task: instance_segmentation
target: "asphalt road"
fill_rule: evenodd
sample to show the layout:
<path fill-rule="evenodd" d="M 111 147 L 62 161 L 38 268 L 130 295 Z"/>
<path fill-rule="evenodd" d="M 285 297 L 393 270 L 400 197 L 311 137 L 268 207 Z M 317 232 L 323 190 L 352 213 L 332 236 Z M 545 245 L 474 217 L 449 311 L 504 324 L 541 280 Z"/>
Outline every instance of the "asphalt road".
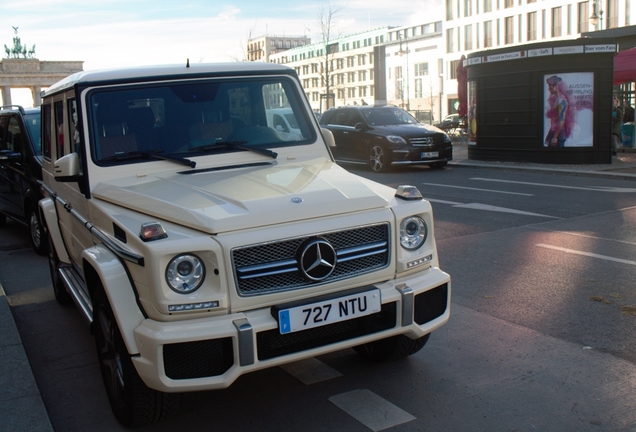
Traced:
<path fill-rule="evenodd" d="M 415 184 L 432 203 L 435 214 L 435 230 L 442 268 L 453 277 L 453 298 L 451 322 L 433 334 L 425 349 L 404 361 L 380 364 L 365 361 L 349 349 L 283 368 L 275 368 L 243 376 L 229 390 L 183 394 L 181 413 L 175 418 L 141 430 L 294 431 L 624 431 L 636 431 L 636 267 L 636 182 L 471 168 L 447 168 L 439 171 L 423 168 L 378 175 L 364 171 L 354 172 L 392 185 Z M 0 276 L 55 431 L 124 431 L 112 417 L 98 371 L 92 338 L 76 310 L 59 306 L 53 299 L 46 260 L 30 251 L 26 230 L 9 223 L 0 234 Z"/>

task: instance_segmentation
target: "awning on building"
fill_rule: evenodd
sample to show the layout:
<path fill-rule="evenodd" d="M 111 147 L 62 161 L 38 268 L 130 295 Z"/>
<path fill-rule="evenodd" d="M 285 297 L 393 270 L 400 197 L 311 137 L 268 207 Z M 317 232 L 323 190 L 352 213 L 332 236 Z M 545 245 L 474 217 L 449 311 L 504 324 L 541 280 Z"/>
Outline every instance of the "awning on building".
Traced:
<path fill-rule="evenodd" d="M 614 85 L 616 85 L 627 82 L 636 82 L 636 47 L 619 52 L 614 58 L 614 73 L 613 77 Z"/>

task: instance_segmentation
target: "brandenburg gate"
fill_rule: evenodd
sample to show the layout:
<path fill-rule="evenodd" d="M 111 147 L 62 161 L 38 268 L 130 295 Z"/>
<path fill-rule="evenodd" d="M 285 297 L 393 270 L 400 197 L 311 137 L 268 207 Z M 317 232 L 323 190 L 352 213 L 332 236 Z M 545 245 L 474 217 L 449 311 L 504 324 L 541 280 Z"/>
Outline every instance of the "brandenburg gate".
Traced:
<path fill-rule="evenodd" d="M 83 61 L 41 61 L 35 57 L 35 44 L 29 50 L 26 45 L 22 44 L 17 34 L 18 27 L 13 27 L 15 35 L 13 39 L 13 47 L 4 46 L 6 57 L 0 60 L 0 86 L 2 97 L 2 105 L 12 105 L 11 88 L 29 88 L 32 94 L 34 107 L 41 106 L 40 90 L 74 73 L 83 70 Z"/>

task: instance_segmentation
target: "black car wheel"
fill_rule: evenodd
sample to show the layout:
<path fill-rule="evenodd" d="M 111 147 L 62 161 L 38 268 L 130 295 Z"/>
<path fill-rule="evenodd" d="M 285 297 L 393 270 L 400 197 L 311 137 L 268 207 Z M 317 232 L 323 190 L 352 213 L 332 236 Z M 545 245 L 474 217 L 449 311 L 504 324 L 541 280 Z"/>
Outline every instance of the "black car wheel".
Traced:
<path fill-rule="evenodd" d="M 148 425 L 166 418 L 178 410 L 179 395 L 164 393 L 148 388 L 138 374 L 125 345 L 110 305 L 102 288 L 99 284 L 95 288 L 94 309 L 95 341 L 100 369 L 108 398 L 115 417 L 125 426 L 139 426 Z"/>
<path fill-rule="evenodd" d="M 357 353 L 365 357 L 375 361 L 384 361 L 401 359 L 416 353 L 425 346 L 430 336 L 430 333 L 417 339 L 411 339 L 403 335 L 399 335 L 361 345 L 353 348 Z"/>
<path fill-rule="evenodd" d="M 72 303 L 72 299 L 70 295 L 67 291 L 58 272 L 60 266 L 60 262 L 56 252 L 50 235 L 47 236 L 48 246 L 48 257 L 50 273 L 55 297 L 57 302 L 63 305 L 68 305 Z"/>
<path fill-rule="evenodd" d="M 388 156 L 385 152 L 382 146 L 378 145 L 371 146 L 369 157 L 369 168 L 375 172 L 387 172 L 390 166 L 390 162 Z"/>
<path fill-rule="evenodd" d="M 41 255 L 46 255 L 48 248 L 48 242 L 45 237 L 43 227 L 38 214 L 37 210 L 32 207 L 27 208 L 28 214 L 28 219 L 31 243 L 33 248 L 35 252 Z"/>

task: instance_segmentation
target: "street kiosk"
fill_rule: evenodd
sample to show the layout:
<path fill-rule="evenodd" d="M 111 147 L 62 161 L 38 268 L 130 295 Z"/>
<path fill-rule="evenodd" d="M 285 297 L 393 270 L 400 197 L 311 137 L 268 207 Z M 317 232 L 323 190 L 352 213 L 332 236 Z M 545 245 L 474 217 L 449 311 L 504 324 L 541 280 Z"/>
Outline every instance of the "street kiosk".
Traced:
<path fill-rule="evenodd" d="M 612 39 L 582 39 L 522 45 L 507 48 L 477 52 L 468 55 L 466 62 L 467 78 L 468 110 L 467 120 L 469 137 L 468 158 L 472 160 L 493 161 L 510 161 L 561 164 L 594 164 L 611 163 L 611 118 L 613 91 L 613 58 L 618 48 Z"/>

